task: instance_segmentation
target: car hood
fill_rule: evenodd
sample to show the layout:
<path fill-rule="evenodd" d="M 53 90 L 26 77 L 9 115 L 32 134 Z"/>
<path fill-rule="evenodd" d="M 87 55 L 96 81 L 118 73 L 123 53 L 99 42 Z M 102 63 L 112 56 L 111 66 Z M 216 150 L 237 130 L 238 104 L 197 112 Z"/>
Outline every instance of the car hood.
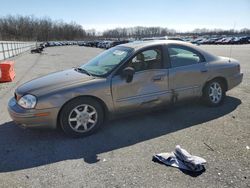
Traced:
<path fill-rule="evenodd" d="M 17 88 L 16 93 L 21 96 L 28 93 L 31 94 L 37 95 L 48 92 L 65 87 L 74 85 L 75 84 L 83 83 L 90 80 L 94 79 L 94 77 L 78 72 L 73 69 L 69 69 L 64 71 L 52 73 L 46 76 L 41 77 L 30 81 L 24 84 Z"/>

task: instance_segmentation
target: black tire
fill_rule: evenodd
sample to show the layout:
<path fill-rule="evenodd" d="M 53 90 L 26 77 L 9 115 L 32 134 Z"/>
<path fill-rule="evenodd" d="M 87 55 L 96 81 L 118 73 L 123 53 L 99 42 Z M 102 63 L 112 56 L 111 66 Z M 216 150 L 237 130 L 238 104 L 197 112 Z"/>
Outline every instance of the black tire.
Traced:
<path fill-rule="evenodd" d="M 206 84 L 203 90 L 203 94 L 202 98 L 204 102 L 207 106 L 214 107 L 216 107 L 222 104 L 225 98 L 226 94 L 226 89 L 225 84 L 222 80 L 218 79 L 213 79 L 215 80 L 212 80 L 207 83 Z M 215 100 L 216 96 L 216 93 L 214 97 L 211 92 L 213 91 L 211 87 L 215 88 L 213 86 L 217 84 L 221 89 L 221 94 L 220 98 L 218 92 L 217 90 L 217 95 L 219 98 L 218 100 Z M 211 94 L 212 96 L 209 95 Z"/>
<path fill-rule="evenodd" d="M 66 104 L 63 107 L 60 113 L 59 120 L 60 125 L 65 133 L 70 136 L 73 137 L 81 137 L 88 136 L 94 133 L 100 128 L 103 123 L 104 119 L 104 111 L 100 103 L 94 99 L 93 99 L 89 97 L 80 97 L 70 101 Z M 96 111 L 96 115 L 97 119 L 95 124 L 91 129 L 84 131 L 86 132 L 81 132 L 84 130 L 78 130 L 78 133 L 77 131 L 73 129 L 72 123 L 69 122 L 70 115 L 74 113 L 73 111 L 76 107 L 80 106 L 81 109 L 81 105 L 86 105 L 90 107 L 93 107 Z M 89 126 L 88 124 L 87 127 Z"/>

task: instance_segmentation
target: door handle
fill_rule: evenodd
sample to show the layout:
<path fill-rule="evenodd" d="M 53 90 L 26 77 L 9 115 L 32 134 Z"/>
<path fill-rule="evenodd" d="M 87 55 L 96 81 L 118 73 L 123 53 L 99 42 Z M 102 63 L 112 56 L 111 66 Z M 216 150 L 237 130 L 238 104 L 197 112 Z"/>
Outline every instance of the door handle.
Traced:
<path fill-rule="evenodd" d="M 159 81 L 164 80 L 162 79 L 166 76 L 164 75 L 157 75 L 153 77 L 153 81 Z"/>
<path fill-rule="evenodd" d="M 201 69 L 201 73 L 204 73 L 209 71 L 206 69 Z"/>

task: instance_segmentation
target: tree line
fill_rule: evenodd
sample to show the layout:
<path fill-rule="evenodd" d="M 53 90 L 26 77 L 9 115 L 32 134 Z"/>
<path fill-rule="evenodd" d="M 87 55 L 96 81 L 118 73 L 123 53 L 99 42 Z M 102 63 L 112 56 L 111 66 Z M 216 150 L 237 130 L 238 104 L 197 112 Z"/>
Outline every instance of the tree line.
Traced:
<path fill-rule="evenodd" d="M 146 27 L 136 26 L 138 27 L 122 28 L 118 28 L 104 31 L 102 35 L 103 37 L 110 38 L 137 38 L 154 37 L 167 36 L 176 34 L 176 31 L 172 29 L 165 28 L 159 27 Z"/>
<path fill-rule="evenodd" d="M 104 31 L 102 36 L 106 38 L 137 38 L 137 39 L 149 37 L 153 37 L 172 36 L 187 36 L 212 35 L 250 35 L 250 29 L 246 28 L 240 30 L 236 30 L 230 29 L 232 30 L 212 29 L 205 29 L 207 28 L 199 29 L 194 29 L 193 31 L 189 32 L 177 32 L 176 30 L 172 29 L 165 28 L 159 27 L 133 27 L 129 28 L 120 28 L 112 29 Z"/>
<path fill-rule="evenodd" d="M 12 16 L 10 15 L 0 18 L 0 40 L 39 41 L 52 41 L 75 40 L 86 40 L 90 39 L 111 38 L 123 39 L 128 38 L 134 38 L 138 39 L 148 37 L 172 36 L 177 35 L 186 35 L 184 36 L 193 35 L 233 35 L 250 35 L 250 29 L 245 28 L 240 30 L 226 30 L 216 29 L 210 30 L 205 28 L 201 29 L 196 29 L 190 32 L 185 32 L 180 33 L 173 29 L 164 28 L 160 27 L 136 27 L 122 28 L 110 29 L 105 31 L 98 35 L 95 30 L 87 30 L 83 29 L 81 25 L 73 22 L 69 23 L 66 23 L 62 21 L 54 21 L 49 18 L 37 18 L 33 16 Z"/>
<path fill-rule="evenodd" d="M 32 16 L 8 16 L 0 18 L 0 40 L 11 40 L 34 41 L 39 41 L 62 40 L 79 40 L 87 37 L 88 34 L 86 32 L 82 27 L 82 26 L 73 22 L 71 23 L 66 23 L 62 21 L 53 21 L 49 18 L 36 18 Z"/>

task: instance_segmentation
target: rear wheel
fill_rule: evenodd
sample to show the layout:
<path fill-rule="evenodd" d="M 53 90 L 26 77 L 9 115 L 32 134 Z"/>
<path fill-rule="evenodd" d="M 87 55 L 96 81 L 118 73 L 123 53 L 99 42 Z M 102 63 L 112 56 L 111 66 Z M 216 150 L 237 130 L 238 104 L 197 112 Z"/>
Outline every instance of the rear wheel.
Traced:
<path fill-rule="evenodd" d="M 60 114 L 60 123 L 62 128 L 65 133 L 71 136 L 78 137 L 83 136 L 87 136 L 92 134 L 99 129 L 103 122 L 104 118 L 102 106 L 95 100 L 91 98 L 84 97 L 82 98 L 78 98 L 74 99 L 66 104 L 62 109 L 61 113 Z"/>
<path fill-rule="evenodd" d="M 203 91 L 203 99 L 208 106 L 219 106 L 223 101 L 225 97 L 225 84 L 220 80 L 218 78 L 207 83 Z"/>

